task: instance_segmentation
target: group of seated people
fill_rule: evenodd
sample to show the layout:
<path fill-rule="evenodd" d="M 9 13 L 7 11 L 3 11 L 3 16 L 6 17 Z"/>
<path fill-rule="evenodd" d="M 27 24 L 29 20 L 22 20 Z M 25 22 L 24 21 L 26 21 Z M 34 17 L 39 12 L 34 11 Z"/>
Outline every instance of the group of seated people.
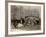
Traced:
<path fill-rule="evenodd" d="M 40 19 L 39 17 L 31 17 L 27 16 L 24 18 L 19 19 L 21 20 L 16 19 L 12 20 L 11 21 L 16 28 L 18 24 L 18 27 L 24 26 L 24 28 L 27 24 L 27 26 L 30 25 L 40 25 L 41 20 Z"/>

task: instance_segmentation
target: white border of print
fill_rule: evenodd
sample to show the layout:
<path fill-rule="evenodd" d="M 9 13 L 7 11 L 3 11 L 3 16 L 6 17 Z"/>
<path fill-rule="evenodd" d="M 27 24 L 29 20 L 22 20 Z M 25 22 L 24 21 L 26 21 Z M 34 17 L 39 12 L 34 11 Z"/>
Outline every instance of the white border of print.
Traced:
<path fill-rule="evenodd" d="M 31 4 L 19 3 L 14 3 L 10 2 L 9 4 L 8 2 L 8 35 L 12 35 L 19 34 L 26 34 L 31 33 L 29 34 L 36 33 L 43 33 L 43 5 L 41 4 Z M 41 6 L 41 30 L 30 31 L 26 31 L 20 30 L 22 31 L 17 31 L 14 29 L 13 28 L 11 32 L 11 5 L 20 5 L 25 6 L 23 5 L 30 6 Z"/>

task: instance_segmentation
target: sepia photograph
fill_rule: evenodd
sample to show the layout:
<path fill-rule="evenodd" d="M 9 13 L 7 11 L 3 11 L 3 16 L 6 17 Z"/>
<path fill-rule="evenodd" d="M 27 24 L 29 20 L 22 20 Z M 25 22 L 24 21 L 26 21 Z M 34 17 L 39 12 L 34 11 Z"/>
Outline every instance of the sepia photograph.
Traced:
<path fill-rule="evenodd" d="M 29 3 L 31 4 L 27 3 L 15 3 L 12 2 L 8 3 L 8 34 L 10 35 L 23 34 L 30 34 L 39 33 L 43 33 L 43 4 L 35 4 Z"/>

